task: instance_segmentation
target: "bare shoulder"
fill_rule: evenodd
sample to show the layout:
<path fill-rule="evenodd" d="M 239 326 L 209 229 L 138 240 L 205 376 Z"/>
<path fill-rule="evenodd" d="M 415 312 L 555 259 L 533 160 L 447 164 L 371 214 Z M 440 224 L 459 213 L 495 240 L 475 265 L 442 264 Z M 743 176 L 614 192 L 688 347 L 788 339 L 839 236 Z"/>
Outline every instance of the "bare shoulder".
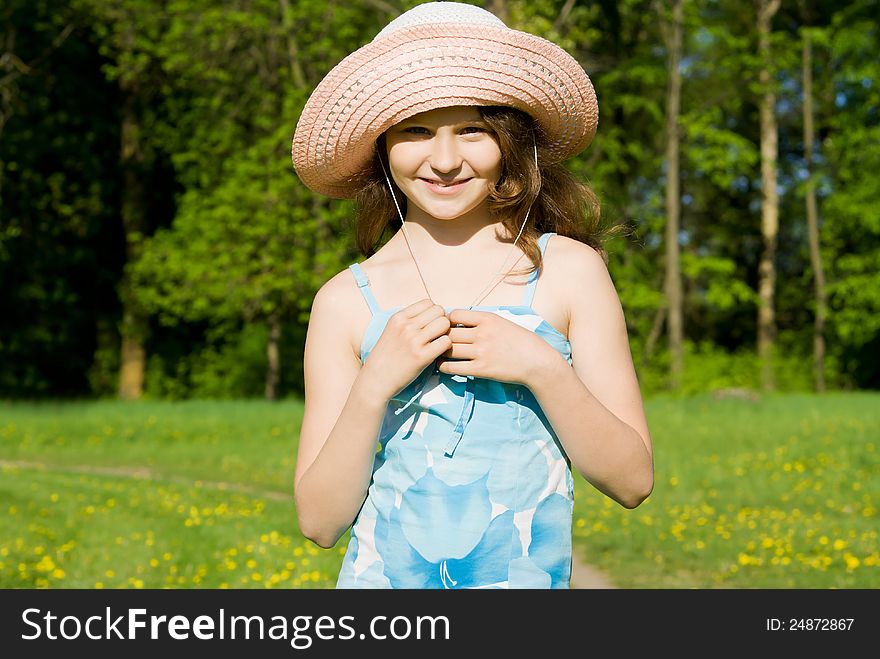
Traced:
<path fill-rule="evenodd" d="M 354 329 L 361 324 L 362 308 L 363 304 L 354 275 L 349 268 L 345 268 L 323 284 L 317 292 L 313 301 L 310 325 L 314 325 L 314 330 L 319 332 L 330 331 L 336 333 L 343 332 L 348 345 L 355 357 L 359 359 L 359 350 Z"/>
<path fill-rule="evenodd" d="M 566 236 L 554 235 L 549 241 L 546 252 L 548 273 L 554 282 L 553 288 L 559 292 L 559 302 L 565 310 L 567 325 L 571 328 L 572 320 L 578 315 L 578 310 L 595 309 L 619 302 L 606 264 L 601 254 L 591 246 Z"/>
<path fill-rule="evenodd" d="M 315 298 L 316 303 L 320 298 L 324 305 L 337 307 L 343 307 L 356 299 L 357 291 L 357 287 L 354 275 L 349 268 L 345 268 L 324 283 L 317 292 Z"/>
<path fill-rule="evenodd" d="M 557 234 L 552 237 L 548 245 L 548 252 L 553 249 L 555 260 L 558 264 L 559 269 L 567 274 L 585 276 L 605 276 L 609 272 L 601 254 L 591 246 L 569 237 Z"/>

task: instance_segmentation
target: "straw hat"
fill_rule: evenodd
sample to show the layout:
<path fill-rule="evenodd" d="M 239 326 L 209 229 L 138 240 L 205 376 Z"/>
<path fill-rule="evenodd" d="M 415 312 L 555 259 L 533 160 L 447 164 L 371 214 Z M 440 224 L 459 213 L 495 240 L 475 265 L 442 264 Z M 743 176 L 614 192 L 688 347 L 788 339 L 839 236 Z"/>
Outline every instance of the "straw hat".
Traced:
<path fill-rule="evenodd" d="M 586 149 L 595 134 L 599 110 L 593 86 L 585 71 L 571 55 L 550 40 L 509 28 L 490 12 L 475 6 L 456 2 L 431 2 L 419 5 L 394 19 L 369 43 L 347 56 L 326 75 L 310 96 L 297 123 L 292 145 L 292 161 L 301 181 L 313 191 L 335 198 L 352 198 L 367 181 L 377 139 L 386 129 L 416 114 L 441 107 L 491 105 L 509 106 L 525 111 L 535 119 L 544 159 L 558 163 Z"/>

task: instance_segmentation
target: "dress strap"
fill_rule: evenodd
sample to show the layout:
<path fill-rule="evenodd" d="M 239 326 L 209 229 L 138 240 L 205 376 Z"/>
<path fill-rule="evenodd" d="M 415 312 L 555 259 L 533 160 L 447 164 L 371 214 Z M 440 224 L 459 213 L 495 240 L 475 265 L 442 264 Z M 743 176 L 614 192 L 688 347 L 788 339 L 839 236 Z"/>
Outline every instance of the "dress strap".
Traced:
<path fill-rule="evenodd" d="M 531 307 L 533 302 L 537 281 L 540 274 L 540 270 L 536 270 L 530 274 L 526 290 L 524 296 L 523 305 L 527 307 Z M 542 234 L 538 241 L 538 245 L 543 258 L 548 243 L 551 236 L 556 235 L 555 231 Z"/>
<path fill-rule="evenodd" d="M 363 271 L 359 263 L 354 263 L 348 267 L 353 273 L 359 288 L 373 315 L 381 311 L 369 285 L 369 279 Z"/>

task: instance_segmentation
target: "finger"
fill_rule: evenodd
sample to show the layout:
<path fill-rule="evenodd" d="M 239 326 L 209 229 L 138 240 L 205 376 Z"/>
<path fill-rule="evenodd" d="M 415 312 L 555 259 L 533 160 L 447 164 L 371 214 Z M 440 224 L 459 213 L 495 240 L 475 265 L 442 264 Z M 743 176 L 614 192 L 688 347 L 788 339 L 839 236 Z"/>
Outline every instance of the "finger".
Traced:
<path fill-rule="evenodd" d="M 441 319 L 443 324 L 448 328 L 449 322 L 446 316 L 444 308 L 438 305 L 434 305 L 430 305 L 412 318 L 413 321 L 419 329 L 425 328 L 437 319 Z"/>
<path fill-rule="evenodd" d="M 406 318 L 414 318 L 435 305 L 429 298 L 425 298 L 406 307 L 399 312 Z"/>
<path fill-rule="evenodd" d="M 448 319 L 442 315 L 427 322 L 420 332 L 423 338 L 426 343 L 432 341 L 440 336 L 447 335 L 450 330 L 450 325 Z M 419 322 L 417 320 L 413 322 Z"/>
<path fill-rule="evenodd" d="M 475 342 L 475 333 L 474 328 L 464 327 L 450 327 L 448 334 L 453 343 L 470 344 Z"/>
<path fill-rule="evenodd" d="M 444 334 L 441 334 L 433 340 L 428 343 L 428 347 L 430 354 L 436 359 L 441 358 L 444 353 L 444 349 L 448 349 L 449 341 L 448 337 Z"/>
<path fill-rule="evenodd" d="M 451 324 L 455 325 L 476 326 L 480 321 L 482 317 L 486 312 L 480 312 L 463 309 L 453 309 L 448 315 Z"/>
<path fill-rule="evenodd" d="M 468 360 L 473 360 L 476 356 L 476 351 L 472 344 L 454 343 L 449 349 L 444 352 L 442 356 L 449 359 Z"/>
<path fill-rule="evenodd" d="M 438 362 L 438 370 L 442 373 L 453 375 L 468 375 L 465 372 L 465 366 L 463 366 L 469 362 L 459 362 L 440 359 Z"/>

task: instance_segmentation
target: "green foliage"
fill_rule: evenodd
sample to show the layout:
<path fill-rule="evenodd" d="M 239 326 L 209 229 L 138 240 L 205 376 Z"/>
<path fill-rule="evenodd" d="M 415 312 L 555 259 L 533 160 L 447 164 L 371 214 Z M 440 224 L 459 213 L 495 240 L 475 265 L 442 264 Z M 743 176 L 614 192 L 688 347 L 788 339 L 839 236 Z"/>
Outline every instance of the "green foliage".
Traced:
<path fill-rule="evenodd" d="M 721 107 L 715 107 L 691 111 L 682 116 L 681 123 L 684 128 L 685 138 L 684 156 L 690 161 L 692 167 L 713 184 L 721 188 L 729 188 L 742 172 L 752 170 L 759 161 L 759 155 L 757 145 L 747 138 L 732 130 L 724 129 L 723 113 Z"/>
<path fill-rule="evenodd" d="M 761 363 L 758 356 L 753 350 L 741 349 L 732 352 L 726 351 L 707 340 L 696 343 L 690 340 L 684 340 L 684 371 L 681 378 L 681 389 L 677 392 L 670 392 L 668 388 L 668 377 L 670 362 L 670 353 L 666 350 L 659 351 L 652 358 L 648 366 L 641 366 L 638 371 L 640 385 L 646 396 L 653 396 L 661 393 L 678 396 L 689 396 L 721 389 L 742 389 L 759 392 L 761 385 Z M 789 347 L 785 350 L 777 349 L 771 357 L 778 391 L 783 392 L 811 391 L 813 378 L 811 357 L 798 354 Z M 838 366 L 836 360 L 832 358 L 826 361 L 826 377 L 829 382 L 840 384 L 844 378 L 837 372 Z"/>
<path fill-rule="evenodd" d="M 681 273 L 700 291 L 693 301 L 694 308 L 699 308 L 702 302 L 708 310 L 727 311 L 744 304 L 757 306 L 759 300 L 757 293 L 746 285 L 736 273 L 737 264 L 730 258 L 707 256 L 698 257 L 686 252 L 681 255 Z"/>
<path fill-rule="evenodd" d="M 229 322 L 210 327 L 204 331 L 205 340 L 193 344 L 181 332 L 185 325 L 177 326 L 175 334 L 176 340 L 148 344 L 148 355 L 145 379 L 145 397 L 154 400 L 216 399 L 242 399 L 263 396 L 265 391 L 265 374 L 268 367 L 267 347 L 268 329 L 265 324 Z M 301 364 L 304 338 L 304 330 L 296 323 L 283 324 L 279 349 L 282 366 L 280 377 L 281 391 L 301 396 L 303 391 L 303 373 L 301 368 L 282 368 L 286 364 Z"/>
<path fill-rule="evenodd" d="M 175 358 L 165 358 L 159 353 L 153 354 L 148 358 L 144 392 L 149 399 L 170 399 L 209 398 L 224 399 L 258 397 L 262 396 L 265 383 L 264 373 L 267 367 L 266 346 L 268 332 L 264 325 L 245 325 L 239 333 L 229 328 L 216 332 L 219 344 L 210 343 L 198 350 Z"/>
<path fill-rule="evenodd" d="M 113 283 L 119 275 L 121 255 L 114 253 L 116 233 L 107 229 L 114 226 L 115 160 L 104 156 L 118 153 L 117 112 L 113 88 L 104 80 L 88 28 L 67 5 L 40 0 L 8 0 L 0 11 L 0 32 L 6 35 L 0 49 L 0 310 L 0 397 L 73 396 L 89 391 L 87 376 L 94 350 L 95 324 L 113 315 Z"/>
<path fill-rule="evenodd" d="M 368 41 L 396 14 L 420 2 L 289 2 L 286 16 L 278 0 L 69 0 L 8 0 L 0 14 L 6 41 L 0 56 L 0 283 L 0 396 L 115 395 L 122 305 L 136 305 L 151 316 L 146 390 L 153 397 L 264 395 L 266 322 L 277 317 L 285 328 L 282 392 L 301 390 L 301 344 L 315 290 L 357 257 L 351 238 L 352 205 L 315 196 L 297 180 L 290 163 L 290 142 L 300 110 L 312 89 L 335 64 Z M 773 21 L 769 62 L 758 53 L 754 6 L 726 1 L 685 4 L 681 113 L 681 266 L 685 296 L 685 336 L 694 346 L 688 391 L 720 381 L 743 382 L 754 350 L 757 267 L 761 251 L 758 72 L 769 65 L 779 125 L 780 224 L 776 297 L 781 384 L 807 387 L 816 302 L 806 234 L 801 73 L 802 38 L 809 32 L 813 48 L 816 147 L 814 157 L 829 313 L 826 325 L 828 380 L 840 386 L 879 386 L 880 224 L 878 179 L 866 174 L 880 169 L 880 62 L 876 0 L 783 5 Z M 612 243 L 610 269 L 622 301 L 637 362 L 663 304 L 666 181 L 667 5 L 643 0 L 597 3 L 507 0 L 508 24 L 556 41 L 584 65 L 596 89 L 600 107 L 599 130 L 591 147 L 567 165 L 598 192 L 606 221 L 626 223 L 635 239 Z M 146 191 L 135 227 L 122 225 L 133 179 Z M 121 167 L 122 117 L 136 147 Z M 664 389 L 660 366 L 647 379 L 651 388 Z M 190 337 L 180 345 L 169 339 L 177 333 Z M 805 366 L 791 371 L 786 360 Z"/>
<path fill-rule="evenodd" d="M 97 324 L 97 344 L 88 374 L 90 390 L 96 397 L 103 398 L 115 396 L 118 375 L 120 366 L 120 349 L 118 337 L 114 329 L 106 319 L 100 319 Z"/>

